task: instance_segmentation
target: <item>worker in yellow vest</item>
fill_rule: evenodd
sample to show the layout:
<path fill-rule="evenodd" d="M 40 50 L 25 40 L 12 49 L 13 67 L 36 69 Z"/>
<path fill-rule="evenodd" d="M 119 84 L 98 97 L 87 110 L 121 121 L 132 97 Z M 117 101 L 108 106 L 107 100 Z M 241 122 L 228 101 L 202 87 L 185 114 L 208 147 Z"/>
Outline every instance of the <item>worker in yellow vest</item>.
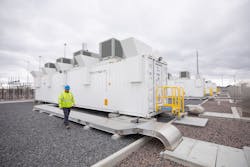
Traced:
<path fill-rule="evenodd" d="M 58 99 L 59 108 L 63 109 L 64 115 L 64 124 L 68 130 L 70 128 L 69 126 L 69 122 L 68 120 L 71 108 L 72 108 L 75 103 L 73 94 L 70 91 L 69 93 L 70 87 L 71 86 L 67 85 L 63 88 L 65 88 L 64 92 L 61 93 Z"/>

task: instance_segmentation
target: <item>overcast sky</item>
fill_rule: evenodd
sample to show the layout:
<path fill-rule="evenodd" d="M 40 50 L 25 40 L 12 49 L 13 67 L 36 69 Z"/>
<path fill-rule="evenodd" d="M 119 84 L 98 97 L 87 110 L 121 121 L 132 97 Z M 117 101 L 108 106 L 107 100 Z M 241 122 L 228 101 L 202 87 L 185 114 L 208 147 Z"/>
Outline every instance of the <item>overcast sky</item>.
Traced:
<path fill-rule="evenodd" d="M 250 0 L 244 0 L 174 0 L 170 1 L 164 0 L 160 1 L 156 0 L 145 1 L 129 0 L 124 1 L 114 0 L 102 0 L 98 1 L 94 0 L 84 1 L 64 0 L 44 0 L 40 1 L 34 0 L 15 0 L 0 0 L 0 80 L 7 80 L 11 76 L 21 76 L 22 79 L 26 79 L 27 70 L 38 69 L 38 57 L 42 55 L 42 63 L 53 61 L 57 58 L 63 56 L 64 43 L 67 42 L 67 57 L 72 57 L 72 53 L 81 48 L 81 42 L 87 43 L 88 50 L 98 52 L 98 43 L 112 37 L 119 39 L 134 37 L 139 39 L 150 45 L 162 55 L 168 63 L 169 72 L 173 73 L 177 73 L 182 70 L 189 70 L 194 76 L 196 69 L 195 49 L 199 51 L 200 63 L 200 73 L 207 79 L 211 79 L 221 85 L 222 74 L 225 84 L 233 81 L 233 76 L 236 75 L 236 80 L 246 79 L 250 78 Z M 31 62 L 29 67 L 27 61 Z"/>

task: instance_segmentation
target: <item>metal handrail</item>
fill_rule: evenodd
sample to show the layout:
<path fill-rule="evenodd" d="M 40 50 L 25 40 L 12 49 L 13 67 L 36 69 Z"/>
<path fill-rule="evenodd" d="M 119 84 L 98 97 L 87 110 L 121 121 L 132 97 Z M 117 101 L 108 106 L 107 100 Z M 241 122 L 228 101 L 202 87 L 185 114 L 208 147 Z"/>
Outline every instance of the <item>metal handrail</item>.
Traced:
<path fill-rule="evenodd" d="M 184 98 L 185 92 L 183 88 L 182 87 L 174 86 L 170 86 L 164 85 L 166 86 L 160 86 L 156 87 L 156 103 L 155 107 L 156 111 L 157 112 L 161 111 L 164 107 L 170 107 L 171 109 L 172 114 L 179 116 L 180 116 L 181 112 L 184 112 Z"/>

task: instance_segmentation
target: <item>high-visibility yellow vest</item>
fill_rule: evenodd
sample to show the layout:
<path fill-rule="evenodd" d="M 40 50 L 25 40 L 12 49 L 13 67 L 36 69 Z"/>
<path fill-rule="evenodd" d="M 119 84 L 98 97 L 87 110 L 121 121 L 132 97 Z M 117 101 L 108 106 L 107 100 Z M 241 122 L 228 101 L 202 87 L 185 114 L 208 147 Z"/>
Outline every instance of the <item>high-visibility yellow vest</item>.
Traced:
<path fill-rule="evenodd" d="M 68 92 L 62 92 L 59 97 L 58 100 L 59 108 L 69 108 L 73 106 L 75 102 L 74 99 L 73 94 L 70 92 L 66 93 Z"/>

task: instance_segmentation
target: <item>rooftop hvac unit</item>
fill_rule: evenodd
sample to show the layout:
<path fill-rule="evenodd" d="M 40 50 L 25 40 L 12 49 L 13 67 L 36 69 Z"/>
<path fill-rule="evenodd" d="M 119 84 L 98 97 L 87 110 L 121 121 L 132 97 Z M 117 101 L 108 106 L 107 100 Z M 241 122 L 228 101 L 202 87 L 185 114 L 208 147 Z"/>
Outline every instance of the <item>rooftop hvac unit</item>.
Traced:
<path fill-rule="evenodd" d="M 85 61 L 90 60 L 94 60 L 96 62 L 100 58 L 98 54 L 97 53 L 89 52 L 88 50 L 84 50 L 84 47 L 83 49 L 73 53 L 74 57 L 73 59 L 74 61 L 74 65 L 83 66 L 90 64 L 87 62 L 85 62 L 85 64 L 83 59 L 85 59 Z"/>
<path fill-rule="evenodd" d="M 181 72 L 180 73 L 180 78 L 186 78 L 190 79 L 190 73 L 187 71 L 183 71 Z"/>
<path fill-rule="evenodd" d="M 57 71 L 62 72 L 69 69 L 73 68 L 73 60 L 68 58 L 60 58 L 56 59 L 56 64 L 55 64 Z"/>
<path fill-rule="evenodd" d="M 143 42 L 136 39 L 132 37 L 130 38 L 126 38 L 128 39 L 121 40 L 121 43 L 123 51 L 123 56 L 126 57 L 131 57 L 141 55 L 148 55 L 153 53 L 153 49 L 148 45 Z"/>
<path fill-rule="evenodd" d="M 108 40 L 107 40 L 100 43 L 99 46 L 99 50 L 101 57 L 102 58 L 111 57 L 115 57 L 115 56 L 119 57 L 123 57 L 123 52 L 121 44 L 119 40 L 113 38 Z"/>
<path fill-rule="evenodd" d="M 49 63 L 51 62 L 47 63 L 46 63 L 42 69 L 43 74 L 54 74 L 52 73 L 56 72 L 56 67 L 54 63 Z"/>
<path fill-rule="evenodd" d="M 72 64 L 72 59 L 66 58 L 59 58 L 55 60 L 57 61 L 55 62 L 59 63 Z"/>
<path fill-rule="evenodd" d="M 49 68 L 56 68 L 55 64 L 53 63 L 46 63 L 44 66 L 44 67 Z"/>
<path fill-rule="evenodd" d="M 73 53 L 74 56 L 80 55 L 91 56 L 92 56 L 92 53 L 88 51 L 84 50 L 80 50 L 78 51 Z"/>

